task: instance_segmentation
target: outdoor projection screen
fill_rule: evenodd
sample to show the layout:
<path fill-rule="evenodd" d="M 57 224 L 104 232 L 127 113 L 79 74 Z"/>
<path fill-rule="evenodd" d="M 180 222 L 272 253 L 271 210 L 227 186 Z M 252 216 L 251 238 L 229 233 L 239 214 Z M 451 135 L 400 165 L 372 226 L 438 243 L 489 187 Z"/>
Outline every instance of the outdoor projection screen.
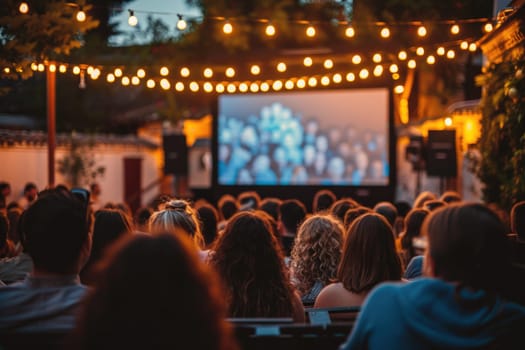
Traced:
<path fill-rule="evenodd" d="M 243 94 L 221 95 L 218 100 L 217 141 L 217 184 L 229 186 L 240 185 L 270 186 L 274 185 L 355 186 L 389 186 L 389 90 L 385 88 L 353 89 L 255 94 Z"/>

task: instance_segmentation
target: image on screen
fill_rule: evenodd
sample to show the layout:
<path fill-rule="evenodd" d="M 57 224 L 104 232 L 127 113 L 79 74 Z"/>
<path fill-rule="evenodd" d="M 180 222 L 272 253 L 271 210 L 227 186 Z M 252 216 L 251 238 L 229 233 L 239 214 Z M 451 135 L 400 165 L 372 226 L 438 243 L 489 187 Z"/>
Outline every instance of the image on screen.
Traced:
<path fill-rule="evenodd" d="M 355 89 L 256 94 L 222 95 L 218 99 L 217 162 L 218 185 L 321 185 L 384 186 L 389 184 L 389 92 L 387 88 Z"/>

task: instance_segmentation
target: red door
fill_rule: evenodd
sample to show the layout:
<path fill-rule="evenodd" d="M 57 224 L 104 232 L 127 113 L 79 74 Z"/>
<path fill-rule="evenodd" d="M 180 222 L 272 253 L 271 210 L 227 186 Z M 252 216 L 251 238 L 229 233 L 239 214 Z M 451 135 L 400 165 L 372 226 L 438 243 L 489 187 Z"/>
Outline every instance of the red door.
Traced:
<path fill-rule="evenodd" d="M 141 180 L 142 158 L 124 158 L 124 195 L 125 201 L 131 209 L 134 214 L 141 205 L 141 198 L 142 194 L 141 190 L 142 178 Z"/>

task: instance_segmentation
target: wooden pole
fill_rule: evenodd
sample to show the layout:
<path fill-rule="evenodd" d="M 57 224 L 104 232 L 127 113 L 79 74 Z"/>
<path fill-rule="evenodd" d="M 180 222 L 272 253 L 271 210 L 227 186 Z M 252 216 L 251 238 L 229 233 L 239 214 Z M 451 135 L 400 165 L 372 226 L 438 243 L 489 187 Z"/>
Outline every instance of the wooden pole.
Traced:
<path fill-rule="evenodd" d="M 48 66 L 46 75 L 47 101 L 47 109 L 48 153 L 48 184 L 49 188 L 53 188 L 55 184 L 55 159 L 56 137 L 56 70 L 51 71 Z"/>

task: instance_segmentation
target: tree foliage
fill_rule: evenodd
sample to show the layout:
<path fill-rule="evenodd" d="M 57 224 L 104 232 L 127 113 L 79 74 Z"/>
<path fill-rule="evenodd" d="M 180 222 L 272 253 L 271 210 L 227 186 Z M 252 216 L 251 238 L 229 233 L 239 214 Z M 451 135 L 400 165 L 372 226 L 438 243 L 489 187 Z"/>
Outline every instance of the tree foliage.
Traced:
<path fill-rule="evenodd" d="M 482 158 L 478 175 L 485 185 L 483 192 L 485 201 L 499 204 L 502 208 L 509 209 L 516 201 L 525 200 L 525 93 L 525 56 L 517 59 L 507 60 L 500 63 L 491 65 L 483 75 L 479 77 L 478 83 L 485 88 L 484 94 L 481 105 L 483 114 L 481 136 L 479 144 Z"/>

